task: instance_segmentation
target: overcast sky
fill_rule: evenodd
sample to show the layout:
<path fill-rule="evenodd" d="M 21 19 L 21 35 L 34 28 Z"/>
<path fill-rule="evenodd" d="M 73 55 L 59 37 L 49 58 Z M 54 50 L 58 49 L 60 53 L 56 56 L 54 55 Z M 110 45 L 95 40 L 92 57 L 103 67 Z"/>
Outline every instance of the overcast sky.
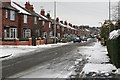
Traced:
<path fill-rule="evenodd" d="M 101 25 L 100 22 L 102 22 L 107 19 L 108 19 L 108 2 L 109 0 L 108 1 L 106 0 L 104 1 L 100 0 L 95 2 L 95 0 L 91 0 L 91 2 L 89 2 L 86 0 L 84 0 L 84 3 L 83 0 L 75 0 L 73 3 L 73 0 L 69 1 L 71 0 L 67 1 L 69 0 L 64 0 L 64 2 L 61 0 L 55 0 L 57 1 L 56 5 L 57 3 L 57 9 L 56 14 L 57 12 L 57 17 L 59 17 L 61 21 L 62 19 L 63 21 L 66 20 L 71 23 L 75 25 L 88 25 L 92 27 L 95 26 L 95 27 L 99 27 Z M 53 18 L 54 13 L 53 15 L 54 9 L 54 1 L 52 0 L 51 1 L 49 0 L 49 2 L 46 0 L 44 0 L 44 3 L 43 0 L 39 1 L 41 0 L 34 2 L 33 0 L 12 0 L 18 3 L 23 6 L 24 6 L 25 2 L 28 1 L 32 4 L 33 4 L 36 12 L 39 13 L 40 13 L 41 8 L 44 8 L 46 12 L 46 13 L 50 11 L 50 13 L 53 19 L 54 17 Z M 112 0 L 110 1 L 113 3 Z M 113 0 L 114 1 L 116 0 Z M 100 1 L 102 2 L 99 2 Z"/>

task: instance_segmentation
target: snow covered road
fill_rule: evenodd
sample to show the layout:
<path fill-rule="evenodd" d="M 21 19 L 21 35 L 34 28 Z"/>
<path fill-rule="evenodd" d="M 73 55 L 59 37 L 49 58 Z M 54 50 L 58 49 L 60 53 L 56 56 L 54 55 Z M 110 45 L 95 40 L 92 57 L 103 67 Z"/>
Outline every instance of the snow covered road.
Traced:
<path fill-rule="evenodd" d="M 0 58 L 3 58 L 0 60 L 9 59 L 22 56 L 29 55 L 33 52 L 36 51 L 38 51 L 38 48 L 40 52 L 41 51 L 48 49 L 57 47 L 70 44 L 73 42 L 67 42 L 69 43 L 64 43 L 50 44 L 45 45 L 33 46 L 0 46 Z"/>

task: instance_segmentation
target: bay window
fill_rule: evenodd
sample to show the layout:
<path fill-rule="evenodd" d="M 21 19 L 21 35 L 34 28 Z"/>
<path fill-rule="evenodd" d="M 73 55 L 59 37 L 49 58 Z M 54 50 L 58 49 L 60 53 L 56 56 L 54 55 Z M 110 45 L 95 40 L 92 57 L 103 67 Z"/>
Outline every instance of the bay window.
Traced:
<path fill-rule="evenodd" d="M 29 29 L 25 29 L 24 28 L 23 33 L 24 38 L 28 38 L 31 37 L 31 30 Z"/>
<path fill-rule="evenodd" d="M 17 28 L 10 28 L 10 38 L 17 38 Z"/>

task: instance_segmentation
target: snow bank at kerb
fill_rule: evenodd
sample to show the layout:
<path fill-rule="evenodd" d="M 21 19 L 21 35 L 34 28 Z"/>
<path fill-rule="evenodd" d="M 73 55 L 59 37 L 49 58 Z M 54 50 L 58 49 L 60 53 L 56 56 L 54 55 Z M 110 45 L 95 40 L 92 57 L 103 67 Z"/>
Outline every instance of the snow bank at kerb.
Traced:
<path fill-rule="evenodd" d="M 114 31 L 110 32 L 109 39 L 114 39 L 120 36 L 120 29 L 116 30 L 112 30 Z"/>

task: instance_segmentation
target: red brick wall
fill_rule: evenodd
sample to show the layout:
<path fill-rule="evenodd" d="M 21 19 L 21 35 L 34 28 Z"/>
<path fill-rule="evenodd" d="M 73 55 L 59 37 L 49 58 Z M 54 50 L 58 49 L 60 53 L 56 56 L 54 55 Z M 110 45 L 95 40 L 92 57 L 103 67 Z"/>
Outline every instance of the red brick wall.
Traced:
<path fill-rule="evenodd" d="M 45 23 L 45 32 L 48 32 L 49 30 L 49 22 L 47 20 Z"/>
<path fill-rule="evenodd" d="M 29 41 L 23 41 L 25 42 L 19 41 L 19 39 L 15 41 L 0 41 L 0 45 L 32 45 L 32 39 L 29 39 Z"/>
<path fill-rule="evenodd" d="M 0 8 L 0 38 L 2 38 L 2 10 Z"/>
<path fill-rule="evenodd" d="M 33 33 L 34 21 L 34 17 L 30 15 L 28 15 L 27 23 L 24 23 L 24 15 L 23 14 L 19 14 L 19 30 L 18 35 L 19 33 L 19 38 L 23 38 L 23 28 L 27 28 L 31 29 L 32 34 Z"/>
<path fill-rule="evenodd" d="M 8 10 L 8 18 L 5 18 L 6 13 L 5 15 L 6 12 L 5 9 L 2 9 L 2 25 L 5 26 L 18 26 L 18 14 L 19 13 L 15 12 L 15 21 L 11 21 L 10 18 L 10 10 Z"/>

